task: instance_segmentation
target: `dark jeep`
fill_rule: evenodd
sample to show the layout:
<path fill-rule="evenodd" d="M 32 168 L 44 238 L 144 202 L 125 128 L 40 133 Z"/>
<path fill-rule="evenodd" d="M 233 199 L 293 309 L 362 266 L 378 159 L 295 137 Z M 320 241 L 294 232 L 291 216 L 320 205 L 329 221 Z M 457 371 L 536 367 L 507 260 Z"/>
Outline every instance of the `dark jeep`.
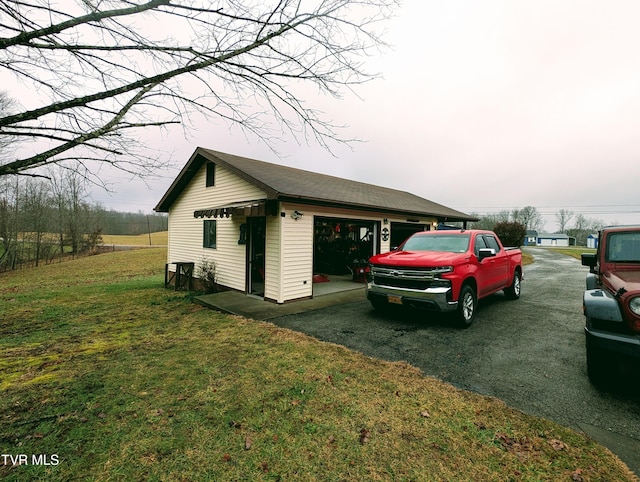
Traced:
<path fill-rule="evenodd" d="M 590 268 L 590 272 L 587 276 L 583 304 L 586 321 L 585 330 L 588 374 L 593 383 L 602 384 L 617 377 L 620 369 L 628 364 L 623 362 L 640 359 L 640 226 L 614 226 L 605 228 L 599 233 L 597 253 L 582 253 L 582 264 Z"/>

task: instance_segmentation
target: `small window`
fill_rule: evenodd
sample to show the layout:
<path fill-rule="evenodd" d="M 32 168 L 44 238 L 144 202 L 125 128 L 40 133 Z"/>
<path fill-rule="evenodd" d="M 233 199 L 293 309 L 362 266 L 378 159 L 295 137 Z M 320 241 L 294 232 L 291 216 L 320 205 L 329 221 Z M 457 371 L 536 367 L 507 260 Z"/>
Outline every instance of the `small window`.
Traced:
<path fill-rule="evenodd" d="M 215 164 L 213 163 L 208 163 L 206 166 L 206 187 L 213 186 L 215 185 Z"/>
<path fill-rule="evenodd" d="M 216 249 L 216 220 L 204 220 L 204 226 L 203 247 L 207 248 Z"/>
<path fill-rule="evenodd" d="M 477 235 L 474 250 L 475 255 L 479 257 L 479 250 L 487 247 L 486 244 L 482 235 Z"/>
<path fill-rule="evenodd" d="M 496 237 L 485 235 L 484 237 L 488 248 L 492 248 L 496 250 L 495 251 L 497 254 L 500 250 L 500 248 L 495 238 Z"/>

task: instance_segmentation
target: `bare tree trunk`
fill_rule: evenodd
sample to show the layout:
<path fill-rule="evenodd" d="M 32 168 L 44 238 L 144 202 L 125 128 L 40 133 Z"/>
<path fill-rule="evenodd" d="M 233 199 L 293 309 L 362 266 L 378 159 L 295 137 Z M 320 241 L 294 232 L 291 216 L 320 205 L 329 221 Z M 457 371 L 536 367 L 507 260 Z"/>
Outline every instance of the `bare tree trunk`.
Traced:
<path fill-rule="evenodd" d="M 0 255 L 0 265 L 7 269 L 14 270 L 17 266 L 17 261 L 18 254 L 20 222 L 19 216 L 20 212 L 19 203 L 21 183 L 17 178 L 11 182 L 5 182 L 1 184 L 2 192 L 0 196 L 0 235 L 3 251 Z"/>
<path fill-rule="evenodd" d="M 24 225 L 23 230 L 27 231 L 29 240 L 32 240 L 34 250 L 34 254 L 31 254 L 31 241 L 29 244 L 29 256 L 34 262 L 36 267 L 39 266 L 40 259 L 42 254 L 43 243 L 44 237 L 48 231 L 50 226 L 48 213 L 50 204 L 50 190 L 49 183 L 46 183 L 39 179 L 32 179 L 26 185 L 23 191 L 23 199 L 22 206 Z"/>

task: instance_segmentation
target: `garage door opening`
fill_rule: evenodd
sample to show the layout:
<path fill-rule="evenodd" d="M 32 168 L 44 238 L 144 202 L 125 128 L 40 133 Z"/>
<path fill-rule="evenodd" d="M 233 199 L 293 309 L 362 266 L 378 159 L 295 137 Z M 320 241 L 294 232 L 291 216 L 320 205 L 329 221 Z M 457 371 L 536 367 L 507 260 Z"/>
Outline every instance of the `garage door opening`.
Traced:
<path fill-rule="evenodd" d="M 396 222 L 391 222 L 391 248 L 397 247 L 405 241 L 408 237 L 417 232 L 426 231 L 431 229 L 431 225 L 429 224 L 410 223 Z"/>
<path fill-rule="evenodd" d="M 362 288 L 366 280 L 365 273 L 368 260 L 372 255 L 380 252 L 379 243 L 380 222 L 352 219 L 321 217 L 315 217 L 314 224 L 313 296 L 354 289 Z"/>

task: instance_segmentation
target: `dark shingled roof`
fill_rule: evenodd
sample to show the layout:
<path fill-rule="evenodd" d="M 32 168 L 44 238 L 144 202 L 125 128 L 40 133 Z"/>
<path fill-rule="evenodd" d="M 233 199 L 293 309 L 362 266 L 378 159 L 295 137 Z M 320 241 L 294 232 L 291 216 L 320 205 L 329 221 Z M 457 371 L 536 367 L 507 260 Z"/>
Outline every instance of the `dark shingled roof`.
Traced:
<path fill-rule="evenodd" d="M 213 162 L 229 170 L 246 181 L 266 192 L 267 198 L 283 201 L 297 201 L 302 203 L 361 209 L 385 213 L 392 213 L 413 216 L 435 216 L 440 221 L 475 221 L 477 218 L 406 192 L 294 168 L 237 156 L 198 147 L 195 152 L 154 209 L 159 212 L 168 212 L 171 205 L 205 162 Z"/>

